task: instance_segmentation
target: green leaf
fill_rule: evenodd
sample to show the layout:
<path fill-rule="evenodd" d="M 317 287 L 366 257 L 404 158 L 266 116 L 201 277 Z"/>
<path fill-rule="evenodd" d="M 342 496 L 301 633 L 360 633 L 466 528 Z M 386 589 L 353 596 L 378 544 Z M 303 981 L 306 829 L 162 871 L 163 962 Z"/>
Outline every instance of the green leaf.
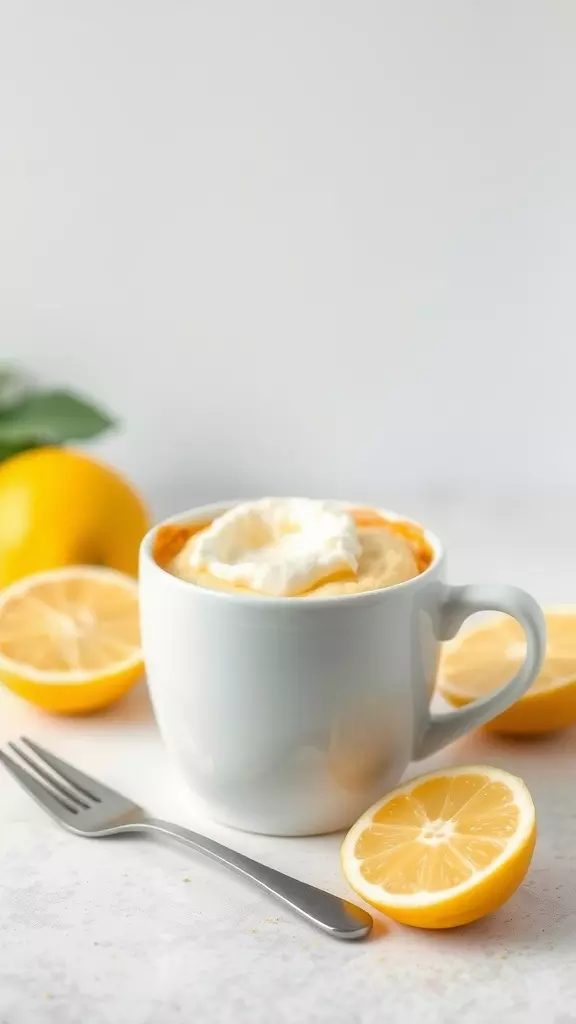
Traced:
<path fill-rule="evenodd" d="M 59 444 L 71 440 L 85 440 L 96 436 L 113 425 L 113 421 L 108 415 L 87 402 L 66 391 L 53 391 L 29 395 L 3 413 L 0 410 L 0 453 L 3 447 L 10 449 L 20 449 L 50 444 Z"/>
<path fill-rule="evenodd" d="M 0 462 L 1 462 L 32 447 L 33 448 L 38 446 L 35 445 L 6 445 L 0 444 Z"/>

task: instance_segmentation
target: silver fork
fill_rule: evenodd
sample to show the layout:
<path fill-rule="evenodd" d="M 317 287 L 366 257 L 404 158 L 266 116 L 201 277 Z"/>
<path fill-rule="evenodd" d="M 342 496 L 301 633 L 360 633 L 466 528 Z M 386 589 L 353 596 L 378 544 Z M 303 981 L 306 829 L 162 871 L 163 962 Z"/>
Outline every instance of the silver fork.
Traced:
<path fill-rule="evenodd" d="M 368 935 L 373 925 L 372 917 L 358 906 L 260 863 L 213 840 L 171 823 L 149 817 L 143 809 L 125 797 L 89 776 L 25 737 L 20 740 L 36 755 L 37 761 L 13 742 L 8 745 L 33 772 L 27 770 L 0 749 L 0 761 L 37 803 L 61 825 L 75 834 L 89 838 L 101 838 L 132 831 L 141 831 L 174 838 L 257 883 L 262 888 L 324 931 L 340 939 L 360 939 Z"/>

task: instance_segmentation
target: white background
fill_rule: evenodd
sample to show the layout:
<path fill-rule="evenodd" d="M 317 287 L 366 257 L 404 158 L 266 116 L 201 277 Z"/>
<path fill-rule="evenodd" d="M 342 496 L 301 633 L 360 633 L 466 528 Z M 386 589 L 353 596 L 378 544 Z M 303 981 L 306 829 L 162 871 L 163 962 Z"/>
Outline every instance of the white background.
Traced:
<path fill-rule="evenodd" d="M 130 474 L 163 512 L 223 496 L 287 492 L 375 499 L 393 506 L 405 494 L 420 510 L 430 496 L 576 491 L 574 391 L 576 376 L 574 271 L 576 250 L 576 9 L 570 0 L 502 0 L 438 2 L 427 0 L 154 0 L 4 0 L 0 5 L 0 356 L 21 361 L 46 381 L 73 385 L 99 398 L 124 419 L 124 433 L 102 445 L 101 452 Z"/>

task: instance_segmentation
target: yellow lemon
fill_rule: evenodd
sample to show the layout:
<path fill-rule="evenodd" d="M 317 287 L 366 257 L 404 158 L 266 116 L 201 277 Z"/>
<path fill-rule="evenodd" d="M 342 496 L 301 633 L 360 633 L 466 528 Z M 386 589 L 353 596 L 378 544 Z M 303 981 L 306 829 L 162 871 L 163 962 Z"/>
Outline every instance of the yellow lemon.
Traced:
<path fill-rule="evenodd" d="M 0 594 L 0 679 L 17 694 L 48 710 L 60 713 L 81 713 L 103 707 L 122 696 L 143 673 L 139 631 L 137 582 L 129 576 L 101 567 L 75 566 L 32 575 L 11 585 Z"/>
<path fill-rule="evenodd" d="M 576 722 L 576 608 L 567 606 L 548 609 L 545 613 L 547 632 L 546 657 L 541 671 L 531 688 L 518 702 L 490 722 L 486 727 L 499 733 L 523 735 L 538 734 L 566 727 Z M 461 706 L 487 694 L 507 682 L 518 669 L 524 658 L 525 640 L 521 627 L 514 619 L 503 615 L 492 618 L 465 632 L 445 645 L 438 674 L 438 690 L 453 706 Z"/>
<path fill-rule="evenodd" d="M 146 511 L 139 497 L 126 481 L 110 469 L 85 455 L 64 448 L 40 448 L 20 454 L 0 464 L 0 588 L 32 572 L 75 564 L 100 564 L 133 575 L 137 573 L 139 544 L 149 524 Z"/>
<path fill-rule="evenodd" d="M 536 838 L 535 810 L 529 792 L 521 780 L 499 769 L 482 765 L 441 770 L 413 780 L 399 787 L 365 813 L 348 833 L 342 848 L 342 867 L 349 884 L 365 900 L 396 921 L 417 927 L 435 929 L 454 927 L 472 922 L 499 908 L 521 884 L 530 863 Z"/>

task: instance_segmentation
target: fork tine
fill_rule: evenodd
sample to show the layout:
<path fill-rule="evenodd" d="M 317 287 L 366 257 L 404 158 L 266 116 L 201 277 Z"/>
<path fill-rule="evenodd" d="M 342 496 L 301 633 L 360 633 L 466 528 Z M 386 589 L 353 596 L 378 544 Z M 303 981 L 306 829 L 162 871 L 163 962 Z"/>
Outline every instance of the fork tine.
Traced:
<path fill-rule="evenodd" d="M 59 821 L 70 821 L 72 816 L 78 812 L 79 808 L 70 804 L 62 797 L 56 795 L 34 777 L 26 770 L 16 763 L 0 749 L 0 761 L 18 782 L 41 807 Z"/>
<path fill-rule="evenodd" d="M 67 762 L 61 759 L 26 737 L 22 736 L 21 740 L 42 760 L 59 775 L 85 795 L 96 802 L 101 802 L 109 796 L 118 796 L 117 793 L 77 769 Z"/>
<path fill-rule="evenodd" d="M 9 741 L 9 746 L 18 756 L 22 760 L 39 776 L 47 782 L 52 788 L 56 790 L 65 797 L 66 802 L 70 802 L 74 806 L 78 805 L 87 810 L 91 805 L 84 799 L 60 783 L 56 777 L 48 772 L 39 764 L 32 759 L 25 751 L 20 748 L 13 742 Z"/>

